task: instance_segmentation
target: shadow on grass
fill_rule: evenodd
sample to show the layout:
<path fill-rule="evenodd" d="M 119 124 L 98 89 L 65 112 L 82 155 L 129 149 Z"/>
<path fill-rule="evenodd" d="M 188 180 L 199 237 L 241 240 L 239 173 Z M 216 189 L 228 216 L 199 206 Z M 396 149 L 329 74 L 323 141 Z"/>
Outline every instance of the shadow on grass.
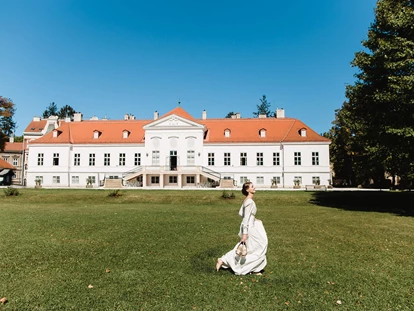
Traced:
<path fill-rule="evenodd" d="M 330 207 L 352 211 L 356 211 L 377 212 L 390 213 L 402 216 L 414 216 L 414 192 L 408 192 L 360 191 L 334 191 L 330 192 L 314 192 L 309 203 L 321 206 Z"/>
<path fill-rule="evenodd" d="M 215 272 L 216 261 L 219 256 L 220 258 L 222 251 L 217 247 L 213 248 L 209 248 L 205 250 L 202 252 L 195 254 L 190 258 L 190 262 L 192 266 L 192 269 L 198 273 L 205 273 L 209 274 Z M 214 258 L 213 260 L 211 259 Z"/>

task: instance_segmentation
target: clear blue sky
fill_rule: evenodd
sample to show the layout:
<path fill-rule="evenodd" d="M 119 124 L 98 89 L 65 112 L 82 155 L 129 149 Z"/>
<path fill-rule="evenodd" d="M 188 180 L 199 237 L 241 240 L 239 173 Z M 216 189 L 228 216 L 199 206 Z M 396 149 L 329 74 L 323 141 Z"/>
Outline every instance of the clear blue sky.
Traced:
<path fill-rule="evenodd" d="M 178 0 L 174 1 L 64 0 L 1 0 L 0 96 L 13 99 L 17 109 L 14 119 L 18 126 L 15 134 L 20 135 L 34 116 L 40 116 L 51 102 L 55 102 L 59 108 L 67 104 L 83 114 L 86 120 L 93 116 L 122 120 L 124 113 L 132 113 L 139 119 L 152 119 L 155 109 L 162 115 L 177 106 L 177 102 L 195 118 L 200 118 L 203 108 L 211 118 L 224 117 L 229 111 L 240 112 L 242 117 L 252 117 L 261 96 L 266 95 L 273 108 L 284 108 L 286 116 L 298 118 L 320 134 L 330 129 L 336 109 L 341 107 L 344 100 L 345 85 L 353 83 L 356 69 L 349 66 L 356 52 L 362 49 L 361 41 L 365 39 L 370 24 L 374 19 L 375 0 L 226 1 Z"/>

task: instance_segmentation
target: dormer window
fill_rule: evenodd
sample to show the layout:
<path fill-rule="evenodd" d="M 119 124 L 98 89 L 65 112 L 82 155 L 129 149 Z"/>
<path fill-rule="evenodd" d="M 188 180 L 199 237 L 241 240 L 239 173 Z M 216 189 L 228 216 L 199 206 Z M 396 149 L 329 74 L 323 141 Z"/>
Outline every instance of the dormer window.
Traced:
<path fill-rule="evenodd" d="M 62 133 L 61 131 L 57 130 L 53 130 L 53 137 L 56 138 Z"/>
<path fill-rule="evenodd" d="M 94 139 L 98 139 L 100 137 L 101 133 L 100 131 L 96 130 L 94 132 Z"/>
<path fill-rule="evenodd" d="M 126 130 L 124 130 L 123 133 L 123 138 L 125 139 L 129 137 L 130 133 L 130 131 Z"/>
<path fill-rule="evenodd" d="M 306 137 L 307 133 L 306 135 L 307 129 L 305 128 L 301 128 L 299 131 L 299 132 L 301 136 L 302 137 Z"/>
<path fill-rule="evenodd" d="M 224 134 L 225 137 L 230 137 L 230 133 L 231 133 L 230 129 L 225 129 Z"/>
<path fill-rule="evenodd" d="M 266 129 L 261 129 L 259 132 L 259 136 L 263 138 L 266 137 Z"/>

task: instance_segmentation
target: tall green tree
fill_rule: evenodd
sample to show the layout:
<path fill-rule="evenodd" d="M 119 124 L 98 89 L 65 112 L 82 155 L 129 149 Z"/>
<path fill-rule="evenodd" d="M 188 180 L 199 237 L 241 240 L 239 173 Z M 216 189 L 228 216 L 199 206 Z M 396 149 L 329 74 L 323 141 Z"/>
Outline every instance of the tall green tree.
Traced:
<path fill-rule="evenodd" d="M 76 112 L 71 106 L 67 105 L 61 107 L 57 113 L 57 114 L 60 119 L 64 119 L 64 118 L 68 117 L 72 119 L 73 119 L 73 117 Z"/>
<path fill-rule="evenodd" d="M 263 95 L 261 99 L 260 97 L 260 104 L 257 105 L 257 111 L 255 112 L 253 112 L 254 117 L 258 117 L 260 115 L 265 115 L 268 117 L 274 117 L 274 113 L 270 110 L 271 104 L 271 103 L 267 101 L 266 95 Z"/>
<path fill-rule="evenodd" d="M 353 152 L 360 150 L 360 157 L 354 159 L 356 165 L 360 167 L 369 167 L 369 176 L 378 184 L 384 177 L 384 173 L 388 173 L 392 176 L 398 175 L 404 178 L 413 173 L 414 167 L 414 26 L 414 0 L 378 0 L 375 12 L 375 18 L 368 31 L 368 38 L 362 42 L 364 50 L 356 53 L 352 65 L 358 69 L 355 84 L 347 86 L 346 91 L 349 107 L 340 109 L 348 110 L 350 114 L 348 118 L 356 130 L 353 134 L 355 142 Z"/>
<path fill-rule="evenodd" d="M 58 114 L 58 110 L 57 106 L 53 101 L 46 109 L 43 113 L 42 117 L 45 119 L 51 116 L 57 116 Z"/>
<path fill-rule="evenodd" d="M 232 111 L 228 113 L 225 117 L 226 118 L 232 118 L 232 116 L 236 114 L 237 113 L 235 113 Z"/>
<path fill-rule="evenodd" d="M 0 150 L 3 151 L 4 149 L 5 143 L 7 142 L 8 138 L 13 132 L 16 126 L 16 125 L 13 119 L 13 116 L 15 112 L 15 106 L 11 99 L 3 98 L 5 97 L 0 96 Z"/>

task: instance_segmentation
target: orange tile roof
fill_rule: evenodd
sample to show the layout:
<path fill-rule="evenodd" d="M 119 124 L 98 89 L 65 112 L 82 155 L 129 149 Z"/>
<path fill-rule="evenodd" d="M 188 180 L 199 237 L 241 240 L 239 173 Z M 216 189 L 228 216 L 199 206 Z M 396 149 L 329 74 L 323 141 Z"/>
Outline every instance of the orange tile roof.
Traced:
<path fill-rule="evenodd" d="M 17 151 L 20 152 L 24 149 L 23 146 L 23 142 L 15 142 L 11 143 L 6 141 L 4 151 L 7 152 Z"/>
<path fill-rule="evenodd" d="M 206 126 L 207 133 L 204 143 L 243 143 L 298 142 L 330 142 L 330 140 L 318 134 L 307 126 L 302 122 L 293 118 L 246 118 L 234 119 L 230 118 L 214 119 L 195 119 L 190 115 L 182 107 L 178 107 L 163 115 L 160 119 L 168 116 L 174 114 Z M 142 127 L 155 121 L 153 120 L 118 120 L 114 121 L 104 120 L 88 120 L 88 121 L 61 123 L 58 129 L 59 137 L 53 137 L 53 131 L 36 140 L 31 141 L 30 144 L 57 144 L 61 143 L 84 144 L 98 144 L 115 143 L 119 144 L 138 143 L 144 143 L 145 130 Z M 307 133 L 306 137 L 301 137 L 300 130 L 305 128 Z M 260 129 L 266 130 L 265 138 L 260 136 Z M 224 133 L 226 129 L 230 130 L 230 137 L 225 137 Z M 129 131 L 128 138 L 123 138 L 123 131 Z M 99 138 L 94 138 L 94 131 L 100 132 Z"/>
<path fill-rule="evenodd" d="M 47 120 L 42 120 L 38 121 L 31 121 L 31 122 L 27 127 L 24 132 L 28 133 L 30 132 L 37 133 L 42 131 L 45 127 L 47 123 Z"/>
<path fill-rule="evenodd" d="M 16 170 L 16 167 L 15 167 L 9 163 L 5 161 L 2 159 L 0 159 L 0 168 L 3 169 L 9 169 Z"/>
<path fill-rule="evenodd" d="M 186 111 L 181 107 L 177 107 L 175 108 L 169 112 L 160 117 L 160 119 L 167 117 L 167 116 L 175 114 L 176 115 L 192 121 L 195 121 L 195 119 Z"/>
<path fill-rule="evenodd" d="M 63 143 L 80 144 L 92 144 L 115 143 L 120 143 L 124 144 L 133 143 L 144 143 L 144 131 L 143 126 L 153 121 L 150 120 L 119 120 L 115 121 L 103 120 L 97 121 L 65 122 L 57 129 L 46 134 L 41 138 L 31 141 L 28 145 L 50 143 L 55 144 Z M 129 131 L 129 134 L 127 138 L 123 138 L 123 130 Z M 94 131 L 100 132 L 99 138 L 94 138 Z M 53 138 L 53 132 L 58 130 L 58 136 Z"/>

